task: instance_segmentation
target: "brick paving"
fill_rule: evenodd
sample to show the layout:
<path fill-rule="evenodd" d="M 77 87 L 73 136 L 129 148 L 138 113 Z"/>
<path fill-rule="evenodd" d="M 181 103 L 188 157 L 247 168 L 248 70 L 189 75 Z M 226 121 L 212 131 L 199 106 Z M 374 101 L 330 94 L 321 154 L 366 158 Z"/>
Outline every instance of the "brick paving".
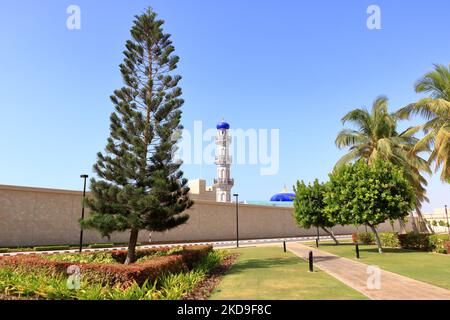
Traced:
<path fill-rule="evenodd" d="M 371 274 L 368 273 L 368 265 L 332 254 L 297 243 L 288 243 L 288 250 L 307 261 L 309 253 L 312 250 L 314 258 L 314 266 L 328 273 L 337 279 L 372 299 L 377 300 L 450 300 L 450 290 L 445 289 L 390 272 L 381 269 L 380 285 L 378 289 L 370 289 L 367 284 L 368 278 Z M 369 281 L 370 284 L 374 283 Z"/>

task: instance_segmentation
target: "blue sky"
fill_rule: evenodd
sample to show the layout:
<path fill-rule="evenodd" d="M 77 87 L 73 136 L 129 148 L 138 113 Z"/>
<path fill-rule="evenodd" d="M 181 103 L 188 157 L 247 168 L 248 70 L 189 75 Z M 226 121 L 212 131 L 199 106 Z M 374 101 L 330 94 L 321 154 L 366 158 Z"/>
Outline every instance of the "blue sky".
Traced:
<path fill-rule="evenodd" d="M 240 193 L 243 200 L 266 200 L 285 185 L 292 186 L 298 178 L 307 181 L 317 178 L 324 180 L 334 164 L 343 153 L 334 146 L 335 136 L 342 127 L 339 119 L 352 108 L 370 105 L 376 96 L 383 94 L 390 98 L 390 107 L 394 110 L 419 98 L 413 91 L 413 83 L 432 67 L 432 63 L 449 63 L 450 43 L 449 0 L 411 1 L 339 1 L 177 0 L 144 1 L 64 0 L 29 1 L 17 0 L 2 3 L 0 13 L 0 38 L 2 42 L 0 81 L 1 95 L 0 184 L 81 189 L 80 173 L 92 174 L 92 166 L 97 152 L 103 149 L 108 135 L 109 117 L 112 107 L 108 96 L 122 84 L 118 67 L 134 16 L 151 5 L 166 22 L 165 30 L 170 33 L 181 60 L 178 71 L 183 77 L 182 86 L 185 100 L 183 124 L 192 130 L 194 121 L 203 121 L 204 126 L 212 127 L 224 116 L 234 128 L 280 129 L 280 169 L 277 175 L 261 176 L 259 165 L 234 165 L 231 170 L 236 182 L 234 190 Z M 432 203 L 424 205 L 425 209 L 440 207 L 450 199 L 450 187 L 440 183 L 437 175 L 430 178 L 428 193 Z M 187 178 L 203 177 L 210 183 L 215 174 L 214 166 L 184 165 Z M 81 7 L 81 30 L 67 30 L 66 25 L 66 9 L 71 3 Z M 382 30 L 370 30 L 366 27 L 367 7 L 376 3 L 381 9 Z M 401 125 L 415 124 L 418 120 Z"/>

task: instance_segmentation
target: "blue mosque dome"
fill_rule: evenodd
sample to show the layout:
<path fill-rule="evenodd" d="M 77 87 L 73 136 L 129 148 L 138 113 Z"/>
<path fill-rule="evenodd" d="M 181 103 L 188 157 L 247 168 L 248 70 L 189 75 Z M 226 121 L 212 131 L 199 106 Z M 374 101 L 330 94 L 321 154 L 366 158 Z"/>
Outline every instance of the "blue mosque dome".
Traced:
<path fill-rule="evenodd" d="M 219 122 L 216 127 L 218 130 L 221 129 L 230 129 L 230 125 L 226 122 L 223 120 Z"/>
<path fill-rule="evenodd" d="M 295 194 L 293 193 L 289 193 L 286 187 L 281 192 L 274 195 L 270 198 L 270 201 L 276 201 L 289 202 L 293 202 L 294 197 L 295 199 Z"/>

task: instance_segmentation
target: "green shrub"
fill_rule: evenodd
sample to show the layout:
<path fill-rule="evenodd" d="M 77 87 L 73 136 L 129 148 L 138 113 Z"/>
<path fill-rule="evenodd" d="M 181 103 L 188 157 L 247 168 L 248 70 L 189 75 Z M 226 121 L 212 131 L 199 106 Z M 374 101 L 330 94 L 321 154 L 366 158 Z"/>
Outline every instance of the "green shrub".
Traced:
<path fill-rule="evenodd" d="M 396 248 L 400 247 L 400 243 L 398 238 L 398 234 L 394 232 L 382 232 L 380 233 L 379 234 L 380 240 L 383 247 L 387 247 Z"/>
<path fill-rule="evenodd" d="M 114 244 L 112 243 L 101 243 L 97 244 L 98 243 L 94 244 L 91 244 L 90 243 L 89 248 L 113 248 L 114 246 Z"/>
<path fill-rule="evenodd" d="M 409 232 L 405 234 L 399 234 L 398 237 L 400 244 L 401 248 L 408 249 L 429 251 L 430 249 L 429 236 L 430 235 L 421 233 L 413 232 Z"/>
<path fill-rule="evenodd" d="M 154 257 L 171 255 L 172 254 L 179 253 L 183 251 L 183 247 L 174 247 L 167 250 L 162 250 L 156 251 L 152 254 L 142 256 L 135 262 L 142 262 L 147 261 L 154 258 Z"/>
<path fill-rule="evenodd" d="M 9 251 L 9 249 L 7 248 L 0 248 L 0 253 L 8 253 Z"/>
<path fill-rule="evenodd" d="M 95 252 L 93 253 L 60 254 L 56 254 L 46 255 L 42 258 L 52 261 L 68 262 L 75 263 L 118 263 L 112 256 L 110 252 Z"/>
<path fill-rule="evenodd" d="M 360 232 L 362 233 L 358 233 L 358 238 L 360 243 L 366 245 L 375 244 L 375 237 L 373 233 L 367 232 Z"/>
<path fill-rule="evenodd" d="M 437 221 L 435 220 L 433 220 L 431 224 L 433 225 L 431 226 L 437 226 Z"/>
<path fill-rule="evenodd" d="M 446 226 L 446 224 L 443 220 L 439 220 L 439 224 L 438 222 L 439 226 Z"/>
<path fill-rule="evenodd" d="M 36 246 L 38 247 L 34 247 L 34 251 L 52 251 L 65 250 L 69 250 L 70 248 L 70 246 Z"/>
<path fill-rule="evenodd" d="M 445 248 L 445 241 L 449 241 L 450 240 L 450 236 L 446 234 L 433 234 L 435 235 L 430 235 L 428 236 L 429 250 L 431 250 L 438 253 L 442 253 L 444 254 L 448 253 L 448 249 Z"/>

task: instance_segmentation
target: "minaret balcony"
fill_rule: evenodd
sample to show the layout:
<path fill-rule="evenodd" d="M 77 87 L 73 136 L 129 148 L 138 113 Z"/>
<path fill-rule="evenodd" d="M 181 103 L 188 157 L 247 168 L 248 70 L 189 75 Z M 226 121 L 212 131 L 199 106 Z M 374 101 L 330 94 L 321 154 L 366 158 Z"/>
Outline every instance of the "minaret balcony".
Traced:
<path fill-rule="evenodd" d="M 215 185 L 223 185 L 234 186 L 234 179 L 220 178 L 214 178 L 214 180 L 213 180 Z"/>
<path fill-rule="evenodd" d="M 215 164 L 220 165 L 224 165 L 231 164 L 232 162 L 232 157 L 230 156 L 216 156 L 215 159 Z"/>
<path fill-rule="evenodd" d="M 228 145 L 232 143 L 232 137 L 227 135 L 225 136 L 221 136 L 215 137 L 215 143 L 220 145 L 227 144 L 228 144 Z"/>

